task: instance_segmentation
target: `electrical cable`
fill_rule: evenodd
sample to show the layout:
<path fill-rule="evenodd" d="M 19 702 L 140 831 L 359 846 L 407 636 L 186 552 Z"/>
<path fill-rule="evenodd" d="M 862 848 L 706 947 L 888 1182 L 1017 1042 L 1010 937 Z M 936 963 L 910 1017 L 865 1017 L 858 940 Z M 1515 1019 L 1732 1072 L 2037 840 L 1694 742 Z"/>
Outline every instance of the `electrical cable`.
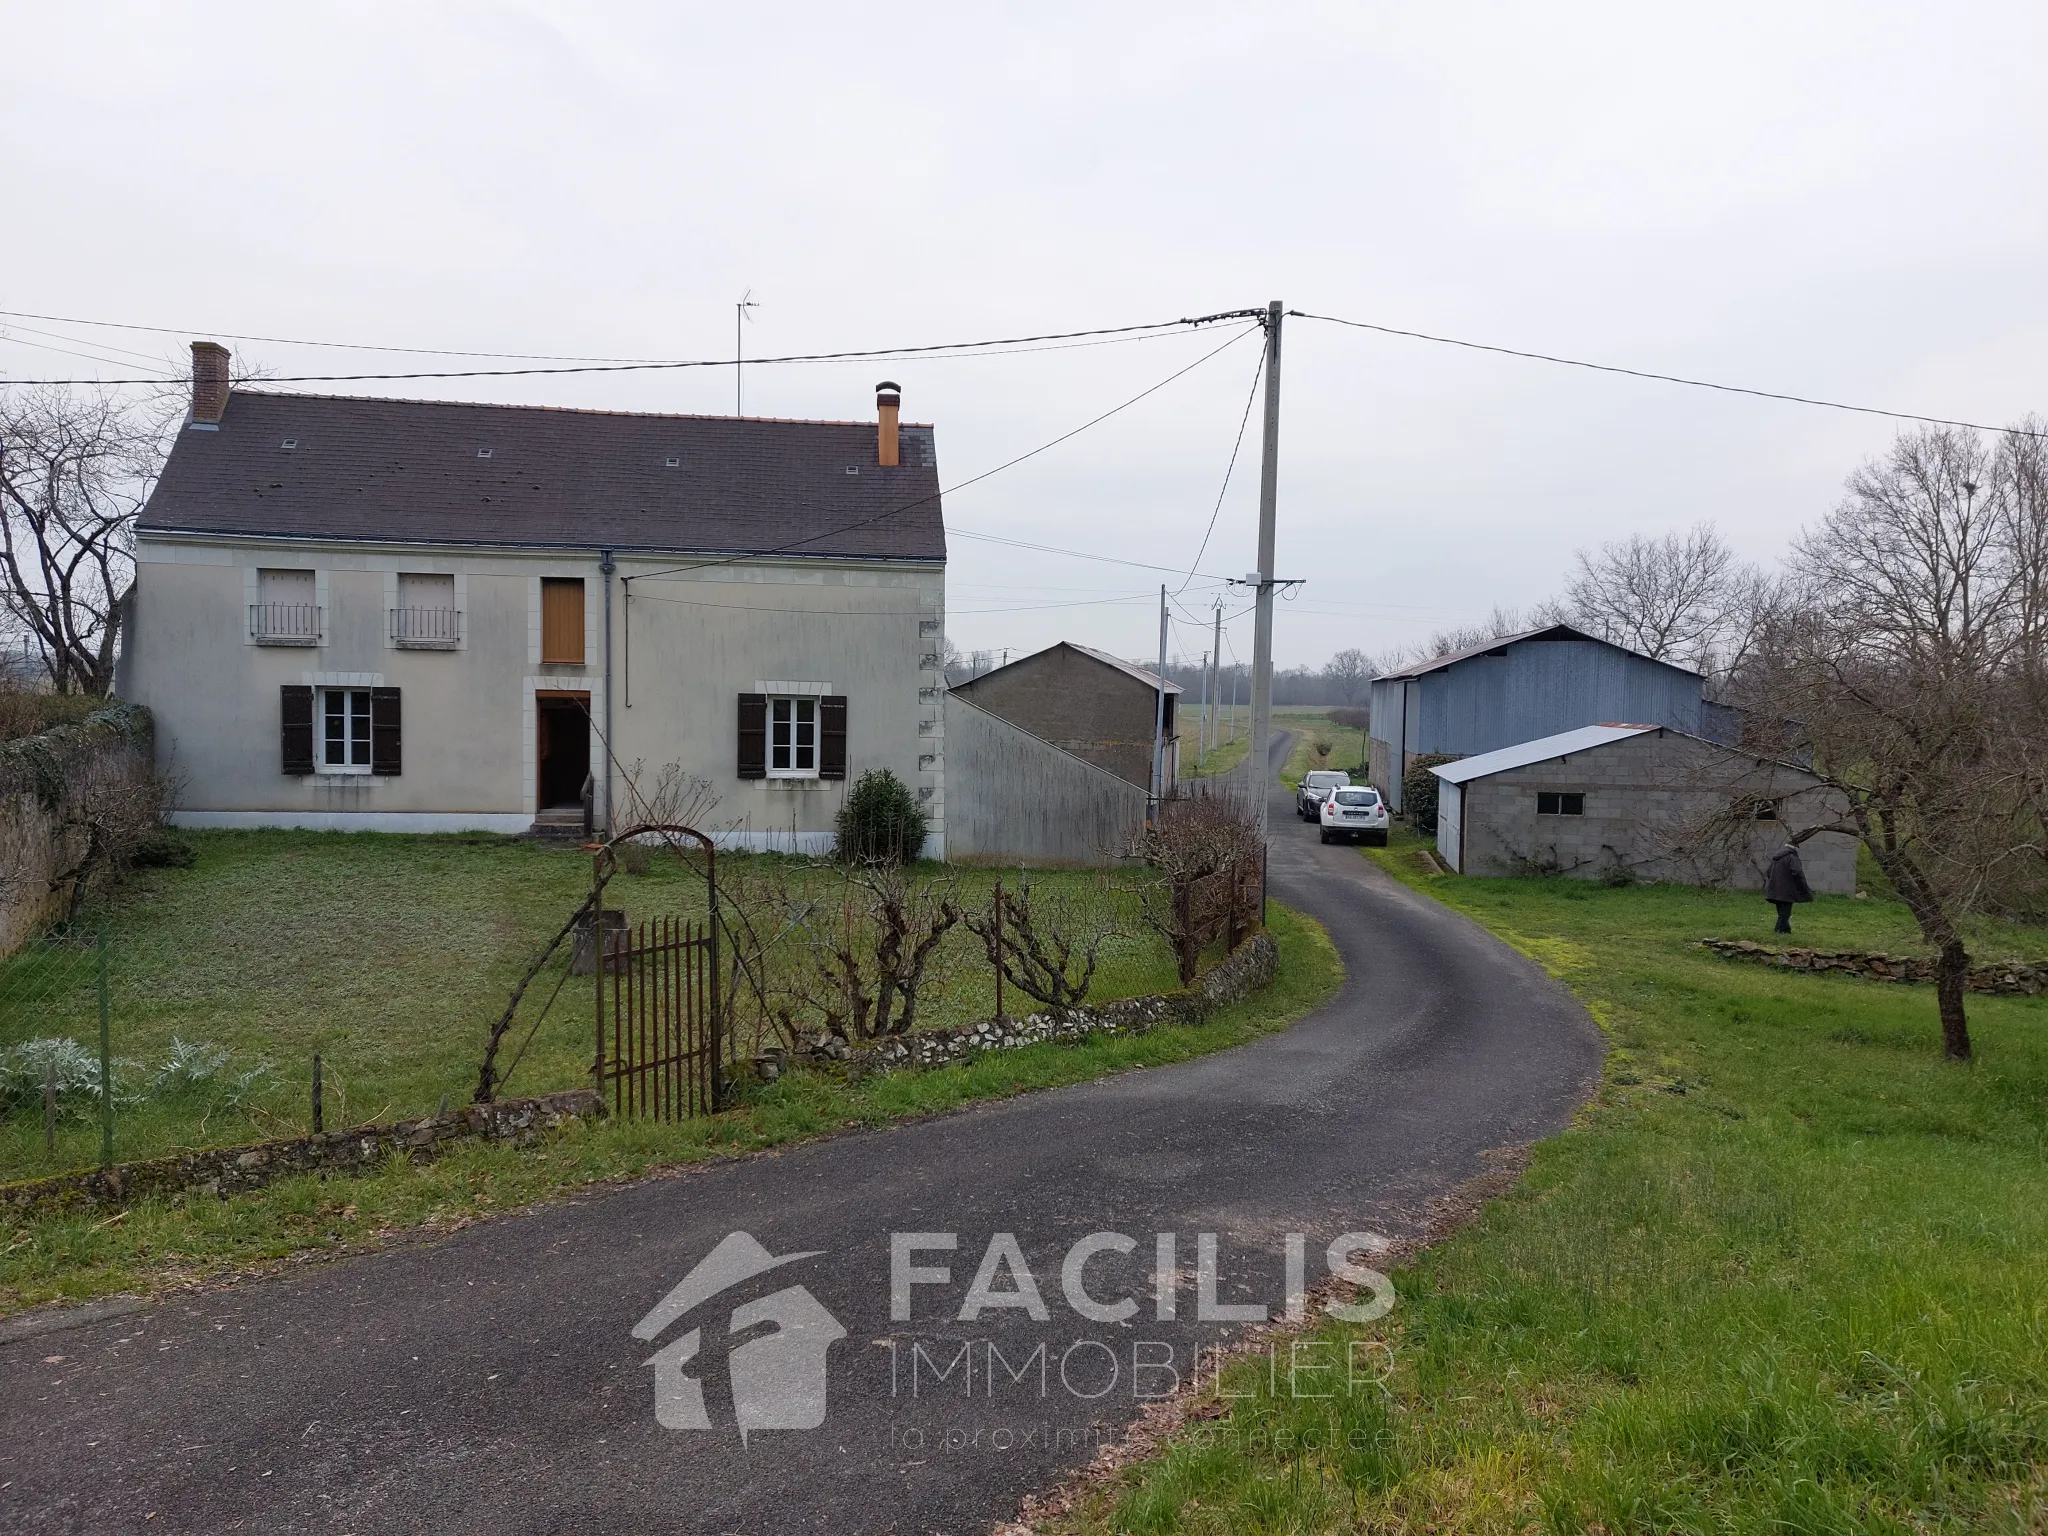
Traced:
<path fill-rule="evenodd" d="M 1685 377 L 1488 344 L 1290 309 L 1288 315 L 1384 334 L 1524 359 L 1684 386 L 1874 416 L 2032 438 L 2048 438 L 2048 431 L 1993 427 L 1981 423 L 1892 410 Z"/>
<path fill-rule="evenodd" d="M 1034 551 L 1121 565 L 1179 575 L 1183 573 L 1180 567 L 1115 557 L 999 536 L 949 525 L 946 530 L 949 536 L 993 543 Z M 1197 572 L 1216 580 L 1228 580 L 1222 576 Z"/>
<path fill-rule="evenodd" d="M 1238 460 L 1251 409 L 1256 400 L 1266 355 L 1262 348 L 1255 369 L 1254 377 L 1221 487 L 1201 544 L 1180 589 L 1184 591 L 1188 582 L 1192 580 L 1211 539 Z"/>
<path fill-rule="evenodd" d="M 941 353 L 988 356 L 986 349 L 1096 337 L 1133 336 L 1146 332 L 1172 332 L 1244 316 L 1249 311 L 1231 311 L 1218 314 L 1136 325 L 964 342 L 743 359 L 745 366 L 926 357 Z M 434 379 L 516 377 L 738 367 L 738 358 L 681 360 L 620 360 L 583 362 L 551 367 L 282 376 L 265 379 L 264 383 L 371 382 Z M 162 382 L 157 379 L 116 379 L 108 380 L 22 380 L 23 384 L 122 384 Z M 235 337 L 291 345 L 281 338 Z M 478 355 L 437 353 L 430 355 Z"/>
<path fill-rule="evenodd" d="M 1131 407 L 1214 358 L 1258 328 L 1255 324 L 1235 333 L 1222 344 L 1148 388 L 1086 422 L 1033 449 L 955 485 L 865 518 L 766 550 L 754 551 L 635 576 L 632 580 L 641 581 L 732 564 L 742 560 L 765 558 L 798 550 L 805 545 L 864 527 L 965 489 L 1047 451 Z"/>

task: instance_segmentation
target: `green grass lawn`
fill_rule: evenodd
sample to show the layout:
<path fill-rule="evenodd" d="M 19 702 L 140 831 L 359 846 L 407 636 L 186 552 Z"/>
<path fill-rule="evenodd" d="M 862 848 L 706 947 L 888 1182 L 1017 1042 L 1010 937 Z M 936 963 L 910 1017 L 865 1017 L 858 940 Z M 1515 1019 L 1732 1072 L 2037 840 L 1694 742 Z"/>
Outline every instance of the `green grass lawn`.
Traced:
<path fill-rule="evenodd" d="M 1279 978 L 1264 990 L 1197 1025 L 1164 1026 L 1131 1038 L 1107 1036 L 991 1053 L 954 1067 L 874 1077 L 853 1085 L 802 1072 L 743 1090 L 740 1105 L 725 1113 L 674 1124 L 612 1120 L 576 1125 L 539 1147 L 468 1146 L 423 1166 L 397 1161 L 361 1177 L 295 1178 L 234 1198 L 142 1202 L 109 1218 L 91 1214 L 0 1225 L 0 1314 L 40 1302 L 157 1290 L 237 1267 L 276 1262 L 294 1254 L 347 1252 L 411 1229 L 444 1230 L 577 1188 L 792 1142 L 847 1127 L 871 1125 L 1136 1068 L 1163 1065 L 1248 1041 L 1290 1022 L 1329 997 L 1342 976 L 1335 952 L 1319 925 L 1273 902 L 1269 921 L 1280 950 Z"/>
<path fill-rule="evenodd" d="M 1249 1393 L 1218 1422 L 1234 1434 L 1183 1439 L 1086 1506 L 1074 1529 L 1140 1532 L 1358 1531 L 2043 1532 L 2048 1518 L 2048 999 L 1970 998 L 1975 1064 L 1943 1063 L 1932 989 L 1790 974 L 1721 960 L 1689 946 L 1702 935 L 1767 937 L 1772 912 L 1755 894 L 1425 876 L 1412 834 L 1364 856 L 1483 924 L 1551 969 L 1585 998 L 1611 1043 L 1603 1087 L 1572 1129 L 1538 1147 L 1526 1178 L 1471 1226 L 1394 1273 L 1401 1302 L 1380 1324 L 1322 1328 L 1335 1341 L 1371 1335 L 1392 1351 L 1387 1388 L 1328 1401 L 1287 1400 L 1250 1369 L 1228 1386 Z M 1909 918 L 1894 902 L 1836 897 L 1798 909 L 1799 941 L 1848 947 L 1920 949 Z M 1982 926 L 1973 938 L 1984 952 L 2048 953 L 2048 934 Z M 1337 1449 L 1299 1452 L 1299 1432 L 1335 1424 Z"/>
<path fill-rule="evenodd" d="M 1350 772 L 1356 782 L 1364 782 L 1367 753 L 1361 730 L 1335 725 L 1327 709 L 1297 707 L 1274 710 L 1273 729 L 1294 731 L 1295 738 L 1280 776 L 1289 789 L 1297 789 L 1306 773 L 1312 769 L 1328 768 Z"/>
<path fill-rule="evenodd" d="M 81 926 L 106 930 L 109 1009 L 117 1091 L 143 1092 L 178 1039 L 230 1051 L 229 1065 L 203 1088 L 118 1105 L 115 1155 L 126 1159 L 307 1129 L 312 1055 L 322 1053 L 328 1127 L 421 1114 L 470 1098 L 486 1034 L 523 969 L 588 892 L 591 859 L 582 853 L 510 838 L 277 832 L 185 833 L 199 855 L 193 868 L 141 870 Z M 37 945 L 0 965 L 0 1049 L 36 1037 L 73 1037 L 98 1059 L 97 956 L 88 948 L 57 943 Z M 1170 989 L 1175 979 L 1167 948 L 1137 919 L 1132 876 L 1056 870 L 1032 876 L 1044 894 L 1110 905 L 1121 932 L 1105 946 L 1093 996 L 1100 1001 Z M 566 983 L 506 1090 L 513 1095 L 550 1091 L 586 1082 L 592 1047 L 590 984 Z M 0 1122 L 0 1182 L 97 1161 L 100 1128 L 80 1099 L 61 1124 L 55 1156 L 46 1156 L 40 1103 L 25 1105 Z M 990 1016 L 994 1008 L 994 971 L 963 926 L 942 944 L 919 1021 L 937 1025 Z M 632 919 L 704 912 L 702 883 L 661 855 L 645 875 L 619 874 L 606 895 Z M 835 874 L 800 861 L 758 856 L 722 859 L 728 879 L 778 863 L 790 881 L 825 893 Z M 962 905 L 982 902 L 1001 870 L 927 867 L 919 877 L 954 879 Z M 265 1065 L 240 1104 L 225 1105 L 221 1083 Z M 566 970 L 566 951 L 538 983 L 526 1019 Z M 788 944 L 780 958 L 795 965 L 800 951 Z"/>

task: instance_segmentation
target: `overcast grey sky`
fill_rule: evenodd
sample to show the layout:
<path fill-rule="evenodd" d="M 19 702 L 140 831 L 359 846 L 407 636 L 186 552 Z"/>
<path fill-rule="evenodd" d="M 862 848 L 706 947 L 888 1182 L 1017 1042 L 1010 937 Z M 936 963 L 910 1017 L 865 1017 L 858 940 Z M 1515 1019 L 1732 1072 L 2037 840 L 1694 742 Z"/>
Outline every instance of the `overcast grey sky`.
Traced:
<path fill-rule="evenodd" d="M 0 78 L 8 237 L 0 252 L 0 308 L 225 332 L 498 351 L 678 357 L 731 355 L 736 298 L 760 300 L 745 346 L 759 354 L 957 340 L 1144 322 L 1283 300 L 1301 309 L 1760 387 L 1998 423 L 2048 406 L 2048 5 L 2013 3 L 1480 6 L 929 5 L 9 4 Z M 1588 374 L 1297 321 L 1287 327 L 1278 573 L 1309 578 L 1276 627 L 1283 665 L 1397 645 L 1556 590 L 1577 546 L 1714 519 L 1745 553 L 1768 558 L 1894 430 L 1881 420 Z M 947 501 L 950 527 L 1186 568 L 1210 519 L 1257 358 L 1251 336 L 1127 413 Z M 1139 392 L 1225 339 L 1218 333 L 986 359 L 749 369 L 748 414 L 861 419 L 880 376 L 902 381 L 906 418 L 936 422 L 943 481 L 962 482 Z M 1069 637 L 1137 656 L 1156 646 L 1156 573 L 955 538 L 948 581 L 955 643 L 1021 649 Z M 352 386 L 367 392 L 689 412 L 731 411 L 732 378 L 720 372 Z M 101 367 L 29 344 L 165 361 L 182 339 L 8 320 L 0 372 L 27 379 Z M 1254 565 L 1257 421 L 1201 568 L 1228 575 Z M 380 355 L 240 342 L 242 358 L 280 373 L 379 371 Z M 1213 584 L 1197 577 L 1183 601 L 1205 611 Z"/>

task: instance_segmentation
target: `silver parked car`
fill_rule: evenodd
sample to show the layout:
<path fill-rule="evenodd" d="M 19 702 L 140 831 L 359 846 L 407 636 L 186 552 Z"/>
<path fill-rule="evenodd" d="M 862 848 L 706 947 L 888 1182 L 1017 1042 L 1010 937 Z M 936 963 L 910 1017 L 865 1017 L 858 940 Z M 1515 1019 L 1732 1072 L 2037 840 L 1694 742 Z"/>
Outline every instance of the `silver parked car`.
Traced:
<path fill-rule="evenodd" d="M 1315 770 L 1306 774 L 1298 790 L 1297 813 L 1302 820 L 1312 821 L 1317 818 L 1322 802 L 1332 788 L 1351 785 L 1351 778 L 1347 772 L 1334 770 Z"/>

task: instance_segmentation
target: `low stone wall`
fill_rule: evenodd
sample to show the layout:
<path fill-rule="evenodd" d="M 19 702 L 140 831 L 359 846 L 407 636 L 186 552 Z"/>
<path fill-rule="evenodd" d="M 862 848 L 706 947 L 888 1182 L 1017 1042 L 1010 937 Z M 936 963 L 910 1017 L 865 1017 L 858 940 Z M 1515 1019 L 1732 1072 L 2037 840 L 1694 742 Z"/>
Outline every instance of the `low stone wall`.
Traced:
<path fill-rule="evenodd" d="M 455 1143 L 482 1141 L 524 1143 L 577 1118 L 603 1116 L 604 1104 L 595 1090 L 581 1089 L 534 1098 L 468 1106 L 416 1119 L 233 1147 L 204 1150 L 0 1186 L 0 1212 L 18 1218 L 123 1205 L 152 1196 L 168 1199 L 196 1194 L 224 1196 L 260 1188 L 276 1179 L 296 1174 L 364 1171 L 395 1155 L 426 1161 Z"/>
<path fill-rule="evenodd" d="M 68 872 L 80 862 L 90 823 L 116 818 L 120 798 L 145 799 L 154 756 L 152 716 L 139 705 L 113 704 L 90 713 L 81 723 L 56 726 L 40 734 L 0 743 L 0 956 L 11 955 L 71 909 L 73 892 Z"/>
<path fill-rule="evenodd" d="M 1725 957 L 1813 973 L 1840 973 L 1872 980 L 1901 983 L 1932 983 L 1935 979 L 1933 958 L 1924 956 L 1897 956 L 1879 953 L 1798 948 L 1777 949 L 1746 940 L 1702 939 L 1699 945 Z M 1965 981 L 1966 990 L 1979 993 L 2036 996 L 2048 989 L 2048 964 L 1997 962 L 1972 965 Z"/>
<path fill-rule="evenodd" d="M 815 1040 L 799 1058 L 802 1065 L 855 1077 L 904 1068 L 930 1068 L 961 1062 L 988 1050 L 1014 1049 L 1050 1040 L 1072 1041 L 1099 1034 L 1140 1034 L 1164 1022 L 1193 1023 L 1267 985 L 1278 972 L 1278 949 L 1270 934 L 1260 930 L 1185 990 L 1063 1010 L 929 1030 L 857 1047 L 834 1035 Z M 761 1062 L 762 1076 L 772 1078 L 780 1072 L 779 1060 Z"/>

